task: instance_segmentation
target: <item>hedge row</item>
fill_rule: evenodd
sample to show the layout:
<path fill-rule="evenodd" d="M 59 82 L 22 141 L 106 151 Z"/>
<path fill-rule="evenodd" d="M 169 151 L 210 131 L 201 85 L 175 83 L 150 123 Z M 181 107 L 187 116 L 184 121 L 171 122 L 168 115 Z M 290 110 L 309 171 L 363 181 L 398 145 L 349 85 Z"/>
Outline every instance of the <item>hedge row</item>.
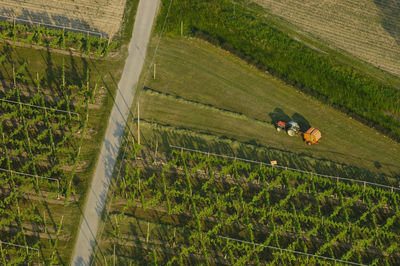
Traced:
<path fill-rule="evenodd" d="M 351 66 L 340 63 L 330 56 L 319 52 L 291 38 L 286 34 L 268 25 L 261 19 L 256 17 L 247 10 L 239 5 L 234 5 L 230 0 L 181 0 L 172 2 L 165 28 L 165 32 L 180 35 L 183 26 L 184 34 L 203 38 L 236 54 L 262 69 L 266 70 L 302 90 L 354 117 L 366 124 L 376 128 L 396 140 L 400 142 L 400 90 L 383 84 L 372 77 L 360 72 Z M 162 28 L 171 0 L 162 0 L 163 7 L 157 23 L 158 31 Z"/>

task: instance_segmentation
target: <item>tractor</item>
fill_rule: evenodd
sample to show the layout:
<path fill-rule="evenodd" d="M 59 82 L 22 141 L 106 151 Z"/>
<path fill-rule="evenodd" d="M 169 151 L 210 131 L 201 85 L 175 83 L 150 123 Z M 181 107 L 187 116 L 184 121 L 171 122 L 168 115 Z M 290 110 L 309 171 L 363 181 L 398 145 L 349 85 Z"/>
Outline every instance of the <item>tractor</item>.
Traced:
<path fill-rule="evenodd" d="M 320 131 L 319 130 L 312 127 L 310 128 L 305 132 L 301 132 L 300 127 L 297 122 L 293 121 L 285 122 L 281 121 L 277 121 L 276 128 L 278 132 L 285 130 L 289 136 L 301 135 L 305 143 L 309 145 L 314 144 L 318 144 L 321 137 L 322 136 Z"/>

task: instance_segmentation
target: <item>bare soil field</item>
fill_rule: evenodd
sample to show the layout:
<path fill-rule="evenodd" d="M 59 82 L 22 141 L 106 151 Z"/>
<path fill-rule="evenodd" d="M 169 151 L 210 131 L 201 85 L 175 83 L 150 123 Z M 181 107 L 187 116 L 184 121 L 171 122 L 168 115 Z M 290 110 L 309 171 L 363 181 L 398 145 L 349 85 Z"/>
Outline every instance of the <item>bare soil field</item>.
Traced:
<path fill-rule="evenodd" d="M 119 30 L 122 21 L 126 0 L 41 0 L 17 0 L 13 1 L 5 0 L 0 0 L 0 15 L 44 23 L 54 25 L 69 27 L 84 30 L 89 30 L 101 33 L 105 36 L 109 36 L 113 37 Z"/>
<path fill-rule="evenodd" d="M 305 0 L 250 0 L 264 7 L 266 11 L 282 18 L 292 24 L 298 27 L 298 30 L 321 40 L 325 43 L 332 46 L 343 50 L 395 75 L 400 76 L 400 15 L 400 2 L 393 0 L 354 0 L 350 1 L 344 0 L 321 0 L 317 1 Z"/>

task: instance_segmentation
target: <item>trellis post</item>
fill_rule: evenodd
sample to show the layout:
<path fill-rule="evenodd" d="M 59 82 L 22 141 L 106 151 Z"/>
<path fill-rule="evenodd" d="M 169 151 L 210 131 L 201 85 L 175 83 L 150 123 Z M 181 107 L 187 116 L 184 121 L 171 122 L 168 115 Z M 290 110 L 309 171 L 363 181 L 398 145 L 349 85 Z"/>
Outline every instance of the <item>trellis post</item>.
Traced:
<path fill-rule="evenodd" d="M 148 243 L 149 237 L 150 225 L 148 221 L 147 223 L 147 230 L 146 239 L 146 243 Z"/>

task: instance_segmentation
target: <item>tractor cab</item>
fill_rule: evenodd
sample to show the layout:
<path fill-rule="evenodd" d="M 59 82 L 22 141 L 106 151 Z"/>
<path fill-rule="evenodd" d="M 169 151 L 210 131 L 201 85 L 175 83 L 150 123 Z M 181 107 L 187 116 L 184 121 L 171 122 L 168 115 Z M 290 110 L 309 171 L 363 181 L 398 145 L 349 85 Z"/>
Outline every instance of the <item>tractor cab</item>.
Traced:
<path fill-rule="evenodd" d="M 290 136 L 294 136 L 299 133 L 300 129 L 300 127 L 297 122 L 293 121 L 286 122 L 280 121 L 279 121 L 276 128 L 278 132 L 283 131 L 281 130 L 286 130 L 287 134 Z"/>

